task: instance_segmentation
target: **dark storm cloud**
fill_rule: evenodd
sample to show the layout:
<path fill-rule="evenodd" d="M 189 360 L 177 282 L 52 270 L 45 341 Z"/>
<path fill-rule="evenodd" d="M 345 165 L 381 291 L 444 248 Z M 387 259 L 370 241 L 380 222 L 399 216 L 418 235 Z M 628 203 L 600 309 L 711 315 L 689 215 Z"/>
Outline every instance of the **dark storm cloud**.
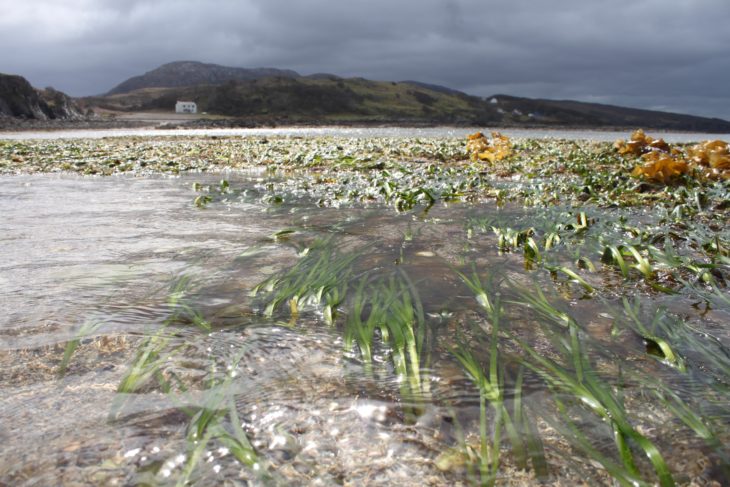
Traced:
<path fill-rule="evenodd" d="M 76 95 L 104 92 L 127 77 L 150 70 L 165 62 L 186 59 L 249 67 L 267 66 L 296 69 L 304 74 L 321 72 L 388 80 L 412 79 L 445 85 L 479 95 L 502 93 L 535 97 L 568 98 L 669 110 L 730 118 L 730 96 L 725 92 L 730 80 L 730 3 L 723 0 L 643 0 L 603 2 L 592 0 L 527 1 L 523 0 L 429 0 L 413 1 L 381 0 L 357 1 L 315 0 L 295 2 L 288 0 L 145 0 L 38 0 L 30 1 L 0 0 L 0 71 L 23 74 L 38 86 L 52 85 Z"/>

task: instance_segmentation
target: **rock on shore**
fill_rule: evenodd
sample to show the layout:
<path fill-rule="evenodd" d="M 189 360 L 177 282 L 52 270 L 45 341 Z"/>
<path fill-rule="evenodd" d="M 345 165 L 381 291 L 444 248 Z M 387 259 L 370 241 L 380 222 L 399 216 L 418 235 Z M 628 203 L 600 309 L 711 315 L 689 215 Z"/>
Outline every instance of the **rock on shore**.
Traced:
<path fill-rule="evenodd" d="M 69 120 L 80 119 L 84 117 L 82 111 L 70 97 L 63 93 L 52 88 L 41 90 L 35 89 L 23 76 L 0 74 L 0 117 L 8 117 L 37 120 L 54 120 L 58 119 Z"/>

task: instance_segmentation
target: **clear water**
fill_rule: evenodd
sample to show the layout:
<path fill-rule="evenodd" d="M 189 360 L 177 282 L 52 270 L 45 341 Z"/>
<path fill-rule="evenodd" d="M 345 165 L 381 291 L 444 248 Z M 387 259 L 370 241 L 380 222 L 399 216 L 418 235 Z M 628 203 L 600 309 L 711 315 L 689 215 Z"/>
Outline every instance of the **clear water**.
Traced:
<path fill-rule="evenodd" d="M 479 396 L 451 352 L 461 332 L 469 336 L 471 323 L 485 328 L 471 293 L 453 271 L 453 266 L 469 261 L 522 285 L 553 284 L 548 276 L 526 271 L 521 254 L 498 253 L 488 232 L 467 238 L 466 222 L 498 217 L 511 222 L 530 217 L 528 210 L 493 205 L 446 206 L 400 214 L 388 208 L 320 208 L 309 203 L 271 206 L 246 196 L 200 209 L 193 206 L 192 182 L 217 183 L 215 176 L 90 178 L 42 175 L 0 177 L 0 299 L 4 310 L 0 322 L 0 485 L 175 484 L 183 478 L 196 444 L 189 439 L 192 412 L 209 404 L 211 391 L 222 391 L 234 409 L 272 478 L 261 478 L 235 460 L 226 445 L 212 441 L 202 449 L 188 480 L 198 485 L 261 483 L 305 485 L 451 485 L 469 478 L 464 468 L 438 469 L 435 462 L 478 423 Z M 402 396 L 402 382 L 389 363 L 387 346 L 374 350 L 374 372 L 367 372 L 360 354 L 346 350 L 342 325 L 328 326 L 319 307 L 305 307 L 295 320 L 285 308 L 268 319 L 263 311 L 267 301 L 249 296 L 253 286 L 275 273 L 293 266 L 313 241 L 332 237 L 344 253 L 364 249 L 354 268 L 356 273 L 388 276 L 407 275 L 418 290 L 430 334 L 426 349 L 430 357 L 420 374 L 431 390 L 417 401 L 419 412 L 415 418 L 405 413 L 412 405 Z M 643 399 L 640 384 L 628 384 L 626 396 L 647 434 L 658 441 L 669 462 L 685 462 L 686 478 L 721 478 L 704 456 L 704 446 L 686 428 Z M 554 429 L 540 421 L 554 483 L 575 486 L 590 469 L 592 481 L 610 483 L 600 468 L 565 449 Z M 118 387 L 148 337 L 168 354 L 160 369 L 166 380 L 183 385 L 169 395 L 152 381 L 131 394 L 117 394 Z M 683 394 L 713 397 L 694 375 L 680 376 L 646 354 L 643 340 L 627 332 L 615 344 L 638 369 L 668 381 Z M 612 314 L 620 308 L 620 295 L 599 304 L 565 288 L 566 305 L 598 342 L 610 342 Z M 660 304 L 728 344 L 728 310 L 693 308 L 689 298 L 646 295 L 648 304 Z M 522 390 L 527 407 L 538 410 L 550 391 L 529 373 Z M 505 455 L 499 481 L 519 485 L 536 481 Z M 611 431 L 604 422 L 582 418 L 595 432 L 596 448 L 612 451 Z M 509 318 L 516 332 L 527 339 L 534 335 L 535 321 L 516 310 Z M 254 189 L 264 175 L 247 173 L 230 176 L 231 187 Z M 68 342 L 79 336 L 80 341 L 64 375 L 58 373 Z M 716 404 L 711 410 L 719 424 L 730 422 L 728 405 Z M 231 406 L 226 401 L 212 408 L 227 413 Z M 297 229 L 292 235 L 271 237 L 283 229 Z M 196 317 L 212 325 L 209 331 L 196 325 Z"/>

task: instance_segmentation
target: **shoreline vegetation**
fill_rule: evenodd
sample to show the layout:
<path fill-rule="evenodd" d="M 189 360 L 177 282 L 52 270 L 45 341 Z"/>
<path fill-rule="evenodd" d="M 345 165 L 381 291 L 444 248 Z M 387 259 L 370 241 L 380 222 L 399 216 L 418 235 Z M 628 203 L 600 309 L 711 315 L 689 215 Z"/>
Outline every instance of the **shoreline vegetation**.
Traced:
<path fill-rule="evenodd" d="M 565 184 L 578 175 L 614 181 L 610 187 L 583 188 L 583 194 L 589 189 L 612 190 L 606 194 L 596 193 L 587 199 L 579 190 L 573 195 L 574 201 L 611 203 L 610 198 L 651 199 L 654 193 L 730 179 L 730 150 L 727 142 L 718 140 L 689 144 L 684 143 L 670 144 L 636 129 L 629 139 L 606 142 L 552 138 L 539 139 L 521 138 L 513 140 L 493 130 L 491 140 L 478 131 L 464 139 L 450 137 L 419 139 L 380 137 L 354 139 L 336 136 L 291 137 L 287 136 L 222 136 L 192 135 L 179 138 L 123 136 L 101 139 L 0 140 L 0 174 L 34 172 L 77 172 L 89 175 L 107 175 L 119 173 L 147 173 L 221 172 L 261 167 L 271 170 L 356 170 L 373 173 L 403 166 L 422 167 L 425 163 L 438 164 L 444 170 L 459 170 L 497 179 L 522 181 L 526 185 L 531 181 L 558 177 L 565 197 L 578 187 Z M 163 149 L 169 149 L 169 160 L 159 165 L 159 155 Z M 466 201 L 473 201 L 478 196 L 471 193 Z"/>
<path fill-rule="evenodd" d="M 363 236 L 364 245 L 349 244 L 366 230 L 337 221 L 323 238 L 302 218 L 300 226 L 282 229 L 257 247 L 242 250 L 239 262 L 253 261 L 273 245 L 289 248 L 296 257 L 276 265 L 244 297 L 248 317 L 288 331 L 320 326 L 340 335 L 348 369 L 361 369 L 362 381 L 354 394 L 392 397 L 384 423 L 407 429 L 418 440 L 440 438 L 439 448 L 426 448 L 420 469 L 434 476 L 433 484 L 461 482 L 483 486 L 520 484 L 649 486 L 719 485 L 730 476 L 730 347 L 728 337 L 730 262 L 730 156 L 726 143 L 671 144 L 636 131 L 630 139 L 614 143 L 552 139 L 510 139 L 501 135 L 424 139 L 316 137 L 125 137 L 96 140 L 0 141 L 0 174 L 78 174 L 88 176 L 200 175 L 191 190 L 189 207 L 202 213 L 223 207 L 236 212 L 241 204 L 296 216 L 300 208 L 325 209 L 371 208 L 400 225 L 390 233 Z M 206 398 L 195 407 L 183 405 L 187 454 L 165 472 L 182 485 L 205 477 L 204 451 L 226 447 L 252 482 L 273 484 L 290 481 L 277 466 L 291 466 L 304 451 L 297 438 L 305 429 L 277 430 L 288 456 L 274 457 L 265 431 L 255 428 L 255 415 L 236 386 L 244 353 L 206 379 L 196 382 L 176 373 L 185 361 L 174 328 L 187 326 L 208 335 L 226 328 L 185 300 L 186 282 L 171 289 L 169 308 L 176 311 L 157 334 L 142 342 L 117 390 L 113 420 L 123 421 L 126 402 L 151 389 L 180 402 L 194 389 Z M 62 374 L 73 374 L 74 354 L 83 348 L 78 336 L 58 361 Z M 261 175 L 254 185 L 238 181 L 235 176 L 249 170 Z M 377 388 L 379 377 L 389 377 L 397 387 L 386 394 Z M 314 480 L 292 467 L 285 472 L 301 482 Z M 377 477 L 387 484 L 389 469 L 381 468 Z M 144 479 L 161 480 L 151 468 Z"/>
<path fill-rule="evenodd" d="M 432 128 L 443 127 L 483 129 L 484 125 L 467 122 L 452 122 L 401 120 L 369 120 L 356 119 L 322 120 L 305 118 L 300 120 L 284 117 L 229 118 L 218 116 L 206 116 L 178 117 L 168 112 L 120 112 L 114 115 L 95 116 L 69 119 L 39 120 L 0 116 L 0 132 L 11 132 L 87 130 L 130 129 L 185 130 L 253 128 L 314 128 L 335 127 L 358 128 L 382 128 L 386 127 L 405 128 Z M 613 126 L 593 125 L 522 123 L 501 123 L 488 126 L 494 130 L 513 129 L 563 131 L 632 132 L 637 128 L 630 124 Z M 704 133 L 698 130 L 669 128 L 652 130 L 653 133 Z"/>

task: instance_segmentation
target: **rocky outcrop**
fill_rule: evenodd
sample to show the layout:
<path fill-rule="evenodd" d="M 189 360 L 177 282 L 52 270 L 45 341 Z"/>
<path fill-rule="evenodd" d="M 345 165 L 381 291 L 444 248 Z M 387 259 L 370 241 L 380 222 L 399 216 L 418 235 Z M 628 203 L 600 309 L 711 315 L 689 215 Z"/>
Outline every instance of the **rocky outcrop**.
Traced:
<path fill-rule="evenodd" d="M 36 90 L 22 76 L 8 75 L 0 74 L 0 115 L 33 119 L 48 119 L 47 108 Z"/>
<path fill-rule="evenodd" d="M 67 119 L 78 119 L 83 117 L 82 112 L 69 96 L 52 88 L 47 88 L 43 90 L 36 90 L 23 76 L 0 74 L 0 116 L 40 120 Z"/>
<path fill-rule="evenodd" d="M 49 108 L 51 119 L 79 119 L 84 117 L 82 111 L 72 98 L 62 92 L 49 87 L 39 91 L 40 96 Z"/>

